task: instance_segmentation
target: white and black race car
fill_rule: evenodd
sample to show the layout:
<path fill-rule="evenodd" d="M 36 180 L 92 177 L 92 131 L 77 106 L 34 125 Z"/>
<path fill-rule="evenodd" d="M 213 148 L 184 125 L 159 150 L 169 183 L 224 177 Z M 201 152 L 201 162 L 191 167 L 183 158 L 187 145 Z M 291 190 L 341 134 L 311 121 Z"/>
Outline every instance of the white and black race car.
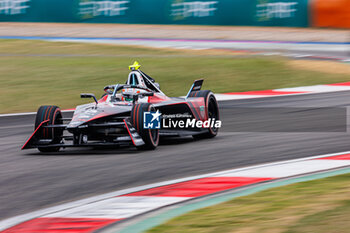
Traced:
<path fill-rule="evenodd" d="M 95 102 L 77 106 L 72 118 L 63 118 L 60 108 L 56 106 L 42 106 L 38 109 L 34 127 L 35 131 L 23 145 L 22 149 L 36 148 L 42 152 L 56 152 L 65 147 L 100 146 L 121 145 L 130 144 L 142 149 L 154 149 L 158 146 L 160 137 L 190 135 L 197 138 L 210 138 L 216 136 L 220 127 L 218 103 L 213 93 L 208 90 L 201 90 L 203 80 L 195 80 L 185 98 L 167 97 L 160 89 L 155 80 L 140 70 L 140 65 L 136 62 L 129 67 L 130 71 L 126 84 L 109 85 L 104 88 L 105 94 L 98 101 L 94 94 L 81 94 L 81 98 L 93 98 Z"/>

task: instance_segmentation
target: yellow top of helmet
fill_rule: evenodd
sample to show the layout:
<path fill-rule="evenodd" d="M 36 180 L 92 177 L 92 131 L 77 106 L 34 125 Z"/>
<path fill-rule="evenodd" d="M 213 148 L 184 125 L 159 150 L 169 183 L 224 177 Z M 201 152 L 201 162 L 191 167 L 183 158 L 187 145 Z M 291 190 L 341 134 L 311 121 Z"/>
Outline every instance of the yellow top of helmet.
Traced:
<path fill-rule="evenodd" d="M 136 60 L 132 65 L 129 66 L 129 70 L 130 70 L 134 71 L 139 69 L 141 66 Z"/>

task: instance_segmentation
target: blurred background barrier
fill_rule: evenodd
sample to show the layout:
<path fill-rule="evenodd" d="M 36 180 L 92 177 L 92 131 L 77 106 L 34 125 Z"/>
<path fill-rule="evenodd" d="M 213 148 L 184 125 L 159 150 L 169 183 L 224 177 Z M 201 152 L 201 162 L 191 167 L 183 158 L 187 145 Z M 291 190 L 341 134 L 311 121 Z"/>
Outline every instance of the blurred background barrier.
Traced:
<path fill-rule="evenodd" d="M 308 0 L 204 0 L 200 1 L 196 0 L 0 0 L 0 21 L 31 22 L 76 22 L 109 23 L 160 24 L 186 24 L 209 25 L 233 25 L 266 26 L 283 26 L 304 27 L 308 26 Z"/>
<path fill-rule="evenodd" d="M 345 28 L 350 28 L 350 0 L 313 0 L 312 8 L 311 12 L 312 20 L 312 26 L 319 27 Z"/>
<path fill-rule="evenodd" d="M 350 0 L 199 0 L 87 0 L 0 0 L 0 21 L 29 22 L 76 22 L 99 23 L 119 23 L 142 24 L 184 24 L 207 25 L 274 26 L 301 27 L 315 26 L 318 27 L 331 27 L 350 28 Z"/>

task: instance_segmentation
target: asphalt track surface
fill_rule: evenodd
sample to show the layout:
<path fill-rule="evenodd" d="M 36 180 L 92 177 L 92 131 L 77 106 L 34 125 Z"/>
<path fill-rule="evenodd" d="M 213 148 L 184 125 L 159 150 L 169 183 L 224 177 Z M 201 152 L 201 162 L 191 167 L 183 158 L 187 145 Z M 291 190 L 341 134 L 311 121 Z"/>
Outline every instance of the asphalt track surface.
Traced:
<path fill-rule="evenodd" d="M 235 168 L 251 165 L 350 150 L 350 135 L 343 130 L 344 116 L 342 111 L 338 114 L 336 109 L 347 107 L 350 103 L 350 92 L 335 92 L 329 93 L 229 101 L 220 102 L 221 116 L 224 127 L 217 137 L 213 139 L 195 141 L 191 137 L 179 139 L 172 141 L 165 141 L 154 151 L 140 152 L 133 148 L 126 148 L 99 150 L 87 148 L 81 149 L 68 149 L 52 154 L 42 154 L 34 150 L 21 151 L 20 147 L 33 130 L 34 115 L 0 118 L 0 219 L 6 218 L 62 203 L 112 191 L 172 179 Z M 243 120 L 247 126 L 251 122 L 257 129 L 255 133 L 249 128 L 239 128 Z M 326 109 L 330 115 L 326 114 L 315 114 L 315 109 L 324 109 L 324 107 L 333 107 Z M 268 115 L 272 108 L 277 109 L 283 109 L 277 114 Z M 296 112 L 298 121 L 294 121 L 290 116 Z M 306 129 L 310 132 L 297 132 L 297 128 Z M 237 111 L 241 108 L 250 110 L 248 111 Z M 329 130 L 325 125 L 335 126 Z M 266 126 L 266 120 L 270 122 L 267 130 Z M 296 107 L 303 110 L 294 111 Z M 339 132 L 329 132 L 333 129 Z M 290 123 L 283 122 L 290 119 Z"/>

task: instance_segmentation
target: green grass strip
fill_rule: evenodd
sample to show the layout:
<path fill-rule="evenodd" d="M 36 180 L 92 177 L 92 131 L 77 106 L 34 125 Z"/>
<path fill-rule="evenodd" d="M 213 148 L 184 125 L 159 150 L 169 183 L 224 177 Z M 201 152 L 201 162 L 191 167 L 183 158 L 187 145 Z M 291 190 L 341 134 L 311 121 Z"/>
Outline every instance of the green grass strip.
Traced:
<path fill-rule="evenodd" d="M 93 93 L 98 97 L 102 95 L 104 86 L 119 83 L 125 83 L 129 74 L 128 66 L 136 60 L 142 65 L 141 69 L 156 80 L 165 94 L 176 97 L 185 95 L 195 79 L 205 78 L 203 89 L 208 89 L 216 93 L 250 91 L 333 83 L 349 81 L 349 76 L 337 73 L 329 73 L 318 70 L 300 69 L 290 64 L 290 60 L 282 57 L 242 57 L 212 56 L 204 51 L 180 51 L 141 48 L 136 47 L 56 42 L 10 40 L 0 40 L 0 49 L 2 56 L 0 56 L 0 113 L 36 111 L 40 105 L 57 105 L 63 109 L 74 107 L 89 101 L 80 99 L 79 94 L 84 92 Z"/>

